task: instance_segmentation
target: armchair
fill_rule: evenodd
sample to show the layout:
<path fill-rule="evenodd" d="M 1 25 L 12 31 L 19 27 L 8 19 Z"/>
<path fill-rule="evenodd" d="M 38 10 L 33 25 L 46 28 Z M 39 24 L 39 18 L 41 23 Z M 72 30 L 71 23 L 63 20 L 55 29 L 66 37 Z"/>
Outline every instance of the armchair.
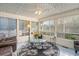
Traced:
<path fill-rule="evenodd" d="M 76 54 L 78 50 L 79 52 L 79 41 L 74 41 L 74 46 L 75 52 Z"/>

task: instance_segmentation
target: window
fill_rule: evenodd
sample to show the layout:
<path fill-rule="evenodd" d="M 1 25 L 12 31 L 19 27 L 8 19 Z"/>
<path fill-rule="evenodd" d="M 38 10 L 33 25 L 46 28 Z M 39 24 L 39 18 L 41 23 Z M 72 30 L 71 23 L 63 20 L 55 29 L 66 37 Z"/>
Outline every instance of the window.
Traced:
<path fill-rule="evenodd" d="M 49 24 L 49 28 L 51 36 L 54 36 L 55 29 L 55 25 L 54 20 L 50 20 Z"/>
<path fill-rule="evenodd" d="M 79 39 L 79 15 L 74 16 L 68 17 L 64 20 L 65 22 L 65 37 L 66 39 L 70 39 L 74 40 Z M 66 19 L 67 19 L 67 20 L 66 21 Z"/>
<path fill-rule="evenodd" d="M 43 21 L 43 31 L 48 32 L 49 32 L 49 25 L 50 27 L 49 23 L 50 23 L 48 19 L 47 21 Z"/>
<path fill-rule="evenodd" d="M 29 31 L 28 24 L 31 22 L 29 21 L 23 20 L 19 20 L 19 34 L 20 36 L 24 36 L 29 35 Z"/>
<path fill-rule="evenodd" d="M 38 32 L 39 28 L 38 27 L 39 23 L 37 22 L 31 22 L 31 32 Z"/>
<path fill-rule="evenodd" d="M 8 30 L 8 18 L 0 17 L 0 30 Z"/>
<path fill-rule="evenodd" d="M 58 33 L 58 37 L 62 37 L 62 38 L 75 40 L 75 39 L 79 39 L 79 15 L 73 15 L 75 16 L 70 16 L 59 19 L 58 22 L 61 20 L 61 23 L 57 25 L 59 26 L 56 28 L 58 28 L 57 33 Z M 60 35 L 61 35 L 62 36 L 60 36 Z"/>
<path fill-rule="evenodd" d="M 64 30 L 65 28 L 64 27 L 63 18 L 61 18 L 57 20 L 57 37 L 62 38 L 64 38 Z"/>
<path fill-rule="evenodd" d="M 6 37 L 11 37 L 16 36 L 16 19 L 13 19 L 5 17 L 0 17 L 0 32 L 1 34 L 0 35 L 4 35 Z"/>
<path fill-rule="evenodd" d="M 16 19 L 14 19 L 8 18 L 8 25 L 9 37 L 16 36 Z"/>
<path fill-rule="evenodd" d="M 74 16 L 66 18 L 65 20 L 66 24 L 65 22 L 65 31 L 66 33 L 70 33 L 79 34 L 79 16 Z M 66 20 L 67 19 L 67 22 Z"/>
<path fill-rule="evenodd" d="M 55 20 L 46 20 L 41 22 L 40 23 L 40 31 L 43 32 L 44 35 L 54 35 L 55 28 L 54 21 Z"/>
<path fill-rule="evenodd" d="M 19 23 L 19 30 L 22 30 L 20 31 L 24 30 L 24 20 L 20 20 Z"/>

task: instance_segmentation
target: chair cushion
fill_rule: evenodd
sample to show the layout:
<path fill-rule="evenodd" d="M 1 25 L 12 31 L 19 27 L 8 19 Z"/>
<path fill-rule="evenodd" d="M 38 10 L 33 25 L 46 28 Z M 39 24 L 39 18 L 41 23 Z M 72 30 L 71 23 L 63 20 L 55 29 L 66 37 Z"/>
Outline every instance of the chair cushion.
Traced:
<path fill-rule="evenodd" d="M 79 45 L 79 41 L 74 41 L 75 46 L 76 45 Z"/>

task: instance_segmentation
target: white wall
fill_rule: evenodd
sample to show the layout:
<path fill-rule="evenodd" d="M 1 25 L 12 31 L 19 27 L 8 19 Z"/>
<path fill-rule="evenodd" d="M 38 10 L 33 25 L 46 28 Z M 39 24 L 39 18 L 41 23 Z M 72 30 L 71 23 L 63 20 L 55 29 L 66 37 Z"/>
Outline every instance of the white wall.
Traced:
<path fill-rule="evenodd" d="M 56 41 L 56 43 L 62 46 L 70 48 L 74 48 L 74 41 L 72 40 L 61 38 L 57 38 Z M 44 39 L 45 39 L 49 42 L 54 42 L 52 41 L 54 40 L 49 38 L 53 38 L 53 35 L 52 37 L 47 35 L 44 35 Z"/>
<path fill-rule="evenodd" d="M 60 38 L 57 38 L 56 43 L 63 46 L 71 48 L 74 48 L 74 41 L 72 40 Z"/>

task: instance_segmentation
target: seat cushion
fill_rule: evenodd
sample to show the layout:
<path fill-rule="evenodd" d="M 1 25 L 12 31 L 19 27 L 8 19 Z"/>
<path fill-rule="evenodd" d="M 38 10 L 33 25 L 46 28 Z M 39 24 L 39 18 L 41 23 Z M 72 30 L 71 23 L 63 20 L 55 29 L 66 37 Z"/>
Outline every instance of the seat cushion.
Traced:
<path fill-rule="evenodd" d="M 79 41 L 74 41 L 75 46 L 76 45 L 79 45 Z"/>

